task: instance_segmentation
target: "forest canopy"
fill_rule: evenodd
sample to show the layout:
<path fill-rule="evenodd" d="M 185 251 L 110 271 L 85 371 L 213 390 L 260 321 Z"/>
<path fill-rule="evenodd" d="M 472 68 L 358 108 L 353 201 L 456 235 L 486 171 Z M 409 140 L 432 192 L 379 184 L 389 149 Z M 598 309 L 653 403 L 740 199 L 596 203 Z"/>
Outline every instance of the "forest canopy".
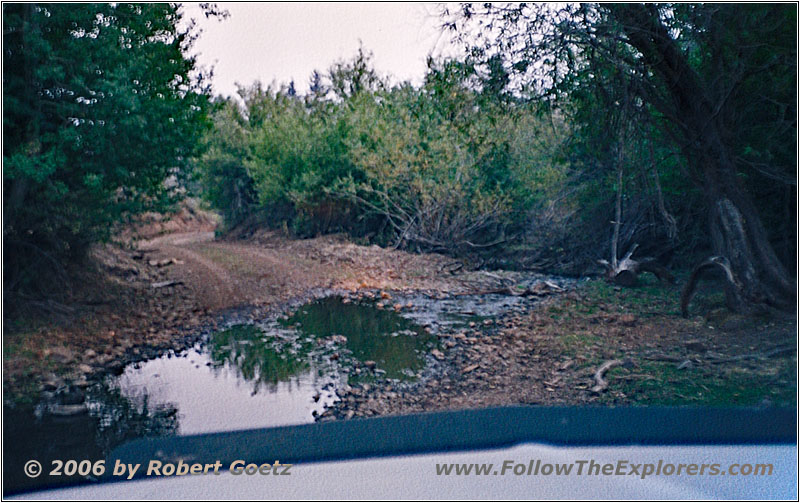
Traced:
<path fill-rule="evenodd" d="M 396 82 L 376 71 L 368 47 L 309 76 L 309 92 L 299 94 L 294 83 L 242 85 L 237 98 L 210 97 L 205 78 L 188 52 L 196 35 L 176 4 L 57 5 L 4 5 L 4 221 L 6 288 L 23 292 L 47 268 L 52 269 L 107 237 L 113 224 L 143 209 L 163 209 L 190 188 L 224 216 L 225 228 L 243 235 L 263 225 L 301 237 L 343 231 L 359 242 L 459 257 L 476 266 L 533 269 L 572 274 L 597 273 L 597 259 L 617 259 L 637 244 L 636 254 L 685 271 L 711 256 L 729 274 L 728 304 L 737 310 L 755 302 L 785 309 L 794 303 L 796 236 L 796 6 L 787 4 L 469 4 L 442 7 L 442 26 L 465 51 L 462 58 L 430 58 L 422 85 Z"/>

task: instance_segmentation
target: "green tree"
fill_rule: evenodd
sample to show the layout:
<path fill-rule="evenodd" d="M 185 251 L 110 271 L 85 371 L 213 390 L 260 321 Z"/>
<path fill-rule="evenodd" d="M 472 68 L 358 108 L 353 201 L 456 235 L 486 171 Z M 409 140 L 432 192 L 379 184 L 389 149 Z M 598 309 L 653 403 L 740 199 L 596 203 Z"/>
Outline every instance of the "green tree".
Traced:
<path fill-rule="evenodd" d="M 231 227 L 240 224 L 253 214 L 258 199 L 252 179 L 245 166 L 249 153 L 250 130 L 248 120 L 243 116 L 238 103 L 232 99 L 226 99 L 218 102 L 213 115 L 213 127 L 204 135 L 202 153 L 196 162 L 198 180 L 202 188 L 202 194 L 221 214 L 226 224 Z"/>
<path fill-rule="evenodd" d="M 795 197 L 796 141 L 796 6 L 785 4 L 736 5 L 732 4 L 544 4 L 484 5 L 464 4 L 457 16 L 449 18 L 448 26 L 461 34 L 480 32 L 486 42 L 472 52 L 485 59 L 498 51 L 509 55 L 524 78 L 536 92 L 555 100 L 567 100 L 580 92 L 597 95 L 604 90 L 594 85 L 599 72 L 620 71 L 633 101 L 646 109 L 649 122 L 657 126 L 675 153 L 684 159 L 685 175 L 702 190 L 708 219 L 710 248 L 730 274 L 726 294 L 730 308 L 741 312 L 761 304 L 791 310 L 795 304 L 795 284 L 785 264 L 778 259 L 764 224 L 775 210 L 774 199 L 759 209 L 753 199 L 779 187 L 779 214 L 786 214 Z"/>
<path fill-rule="evenodd" d="M 206 123 L 205 78 L 187 52 L 197 35 L 192 23 L 182 23 L 183 15 L 177 4 L 3 4 L 3 97 L 4 288 L 35 295 L 38 286 L 53 285 L 51 272 L 60 270 L 64 260 L 80 257 L 90 244 L 108 237 L 112 225 L 128 215 L 144 210 L 163 208 L 177 195 L 166 189 L 165 179 L 182 180 Z"/>

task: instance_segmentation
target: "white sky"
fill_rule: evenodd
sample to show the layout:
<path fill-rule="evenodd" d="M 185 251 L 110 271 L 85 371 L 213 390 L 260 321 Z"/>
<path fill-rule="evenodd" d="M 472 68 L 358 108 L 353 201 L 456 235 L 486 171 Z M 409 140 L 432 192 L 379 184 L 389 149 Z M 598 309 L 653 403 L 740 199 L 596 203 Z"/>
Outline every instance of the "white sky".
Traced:
<path fill-rule="evenodd" d="M 195 46 L 200 64 L 214 67 L 214 93 L 234 96 L 237 83 L 249 85 L 256 81 L 284 83 L 294 80 L 298 92 L 305 93 L 312 70 L 326 71 L 336 60 L 349 59 L 356 54 L 360 39 L 366 49 L 373 52 L 375 69 L 381 74 L 392 76 L 395 82 L 405 80 L 420 83 L 425 71 L 425 60 L 429 53 L 440 54 L 446 45 L 447 36 L 440 36 L 437 5 L 418 3 L 222 3 L 218 5 L 230 11 L 230 17 L 222 21 L 214 19 L 206 20 L 197 6 L 187 6 L 187 14 L 196 18 L 203 31 Z"/>

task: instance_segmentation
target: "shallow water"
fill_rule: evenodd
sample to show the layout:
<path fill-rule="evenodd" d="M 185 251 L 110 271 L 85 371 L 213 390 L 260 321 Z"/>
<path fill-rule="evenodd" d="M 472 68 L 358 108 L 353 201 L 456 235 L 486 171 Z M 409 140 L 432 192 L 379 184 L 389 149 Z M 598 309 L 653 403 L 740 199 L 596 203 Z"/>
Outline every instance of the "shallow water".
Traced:
<path fill-rule="evenodd" d="M 529 307 L 534 300 L 498 295 L 467 296 L 432 299 L 419 294 L 399 295 L 386 303 L 412 304 L 414 309 L 377 309 L 374 301 L 350 301 L 337 297 L 322 298 L 299 307 L 292 315 L 253 323 L 231 323 L 192 348 L 126 367 L 121 375 L 108 378 L 86 390 L 87 414 L 70 417 L 52 417 L 42 404 L 34 409 L 5 409 L 4 476 L 6 491 L 65 482 L 64 478 L 49 480 L 46 474 L 33 480 L 22 475 L 20 467 L 29 459 L 38 459 L 47 468 L 51 459 L 99 460 L 123 442 L 146 436 L 182 435 L 286 425 L 311 422 L 330 404 L 338 400 L 336 389 L 379 376 L 400 381 L 415 380 L 432 360 L 429 351 L 438 345 L 436 333 L 478 320 Z"/>

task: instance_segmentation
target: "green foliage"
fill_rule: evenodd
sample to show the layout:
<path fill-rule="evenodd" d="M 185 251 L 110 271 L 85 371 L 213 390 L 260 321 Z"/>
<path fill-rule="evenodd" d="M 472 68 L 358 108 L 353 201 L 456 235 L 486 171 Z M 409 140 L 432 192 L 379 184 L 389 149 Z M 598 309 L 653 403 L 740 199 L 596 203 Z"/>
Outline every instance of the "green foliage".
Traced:
<path fill-rule="evenodd" d="M 342 186 L 341 192 L 387 220 L 398 244 L 410 244 L 433 250 L 458 253 L 503 239 L 504 227 L 513 224 L 513 195 L 507 190 L 513 177 L 509 163 L 510 157 L 506 123 L 514 120 L 513 116 L 479 106 L 479 95 L 465 87 L 465 72 L 456 64 L 447 64 L 442 67 L 432 66 L 426 84 L 418 90 L 406 84 L 375 96 L 365 96 L 353 103 L 350 119 L 352 126 L 348 144 L 351 157 L 366 178 L 361 184 L 353 181 Z"/>
<path fill-rule="evenodd" d="M 796 6 L 785 4 L 574 4 L 486 4 L 464 4 L 455 12 L 444 6 L 445 23 L 468 49 L 470 62 L 490 73 L 500 55 L 508 59 L 513 92 L 560 111 L 574 132 L 564 153 L 574 175 L 570 181 L 581 215 L 568 227 L 596 245 L 610 236 L 616 194 L 622 191 L 622 252 L 633 242 L 652 243 L 651 249 L 639 248 L 643 255 L 669 249 L 687 254 L 709 253 L 708 215 L 720 194 L 736 193 L 731 200 L 759 202 L 747 218 L 758 229 L 760 217 L 774 247 L 788 265 L 795 263 L 796 239 Z M 621 170 L 623 183 L 617 181 Z"/>
<path fill-rule="evenodd" d="M 487 250 L 521 235 L 526 228 L 530 210 L 555 193 L 563 180 L 563 167 L 552 162 L 555 142 L 563 140 L 564 127 L 551 123 L 546 127 L 533 108 L 515 100 L 504 90 L 509 80 L 500 58 L 486 75 L 458 61 L 430 61 L 425 83 L 419 88 L 406 83 L 391 86 L 371 69 L 370 54 L 361 48 L 352 60 L 335 63 L 327 73 L 313 72 L 309 95 L 299 96 L 289 88 L 257 85 L 239 90 L 244 105 L 241 111 L 231 104 L 216 116 L 217 127 L 208 136 L 211 147 L 198 164 L 207 197 L 225 213 L 230 225 L 243 221 L 245 214 L 228 211 L 234 198 L 219 193 L 227 178 L 235 186 L 252 186 L 258 202 L 251 206 L 235 205 L 273 226 L 287 226 L 300 235 L 344 231 L 384 244 L 459 254 Z M 221 167 L 223 158 L 231 163 L 228 168 Z M 228 141 L 235 130 L 235 141 Z"/>
<path fill-rule="evenodd" d="M 343 106 L 323 101 L 308 104 L 302 99 L 289 96 L 284 89 L 264 89 L 257 86 L 243 93 L 250 109 L 257 108 L 259 119 L 253 125 L 248 159 L 246 165 L 255 185 L 262 211 L 266 213 L 267 221 L 276 224 L 290 224 L 298 234 L 303 235 L 342 230 L 346 227 L 350 204 L 328 196 L 325 190 L 342 177 L 353 176 L 354 168 L 348 157 L 344 141 L 348 134 L 343 114 L 346 110 Z"/>
<path fill-rule="evenodd" d="M 166 188 L 165 179 L 180 183 L 197 144 L 196 139 L 206 126 L 204 117 L 207 106 L 201 75 L 196 74 L 195 61 L 185 55 L 194 40 L 193 28 L 179 29 L 183 14 L 173 4 L 10 4 L 3 6 L 4 56 L 3 179 L 4 191 L 5 289 L 34 292 L 36 283 L 54 286 L 52 274 L 65 258 L 79 258 L 88 245 L 108 237 L 113 224 L 131 214 L 147 209 L 162 209 L 178 195 Z"/>
<path fill-rule="evenodd" d="M 236 225 L 248 218 L 256 206 L 257 197 L 253 182 L 244 164 L 248 154 L 249 131 L 247 121 L 242 117 L 238 105 L 233 101 L 227 100 L 218 103 L 213 115 L 213 130 L 204 136 L 202 154 L 196 161 L 198 181 L 203 189 L 203 195 L 222 215 L 225 221 L 230 225 Z"/>

